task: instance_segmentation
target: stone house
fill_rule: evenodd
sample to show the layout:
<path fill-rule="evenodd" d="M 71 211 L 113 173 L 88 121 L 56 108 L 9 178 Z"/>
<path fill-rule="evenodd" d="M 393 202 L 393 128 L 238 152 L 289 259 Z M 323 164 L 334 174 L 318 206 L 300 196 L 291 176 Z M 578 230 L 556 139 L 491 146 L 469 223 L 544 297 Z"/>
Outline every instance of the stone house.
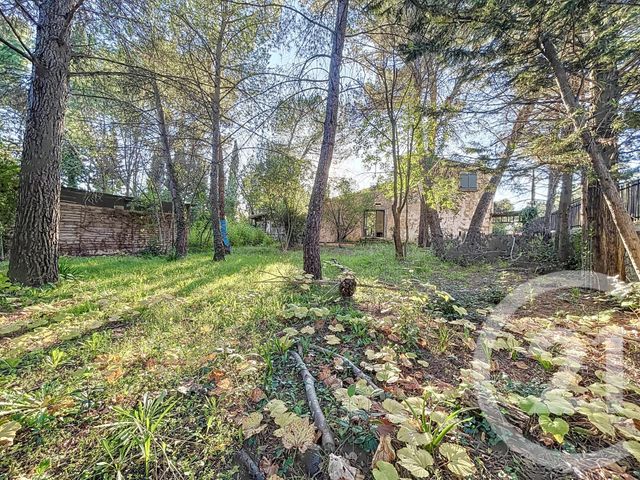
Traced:
<path fill-rule="evenodd" d="M 459 180 L 456 198 L 456 206 L 452 209 L 439 212 L 443 234 L 449 238 L 461 238 L 465 236 L 477 204 L 492 175 L 480 171 L 456 169 L 450 173 L 457 175 Z M 373 186 L 373 205 L 362 212 L 362 218 L 352 231 L 347 237 L 347 241 L 356 241 L 368 239 L 392 239 L 393 230 L 392 199 Z M 409 242 L 417 242 L 420 219 L 420 196 L 418 190 L 410 193 L 408 204 L 402 214 L 403 240 L 405 233 L 405 228 L 408 222 Z M 335 243 L 337 239 L 335 223 L 324 216 L 321 228 L 320 241 L 324 243 Z M 486 216 L 483 226 L 483 233 L 491 233 L 491 215 Z"/>

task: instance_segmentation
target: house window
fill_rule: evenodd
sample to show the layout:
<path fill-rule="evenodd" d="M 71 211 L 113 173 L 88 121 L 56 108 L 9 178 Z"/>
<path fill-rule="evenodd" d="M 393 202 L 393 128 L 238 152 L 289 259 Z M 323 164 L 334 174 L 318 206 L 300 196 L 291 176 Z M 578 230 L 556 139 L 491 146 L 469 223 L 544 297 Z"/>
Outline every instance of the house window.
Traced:
<path fill-rule="evenodd" d="M 364 219 L 363 223 L 364 235 L 365 238 L 384 238 L 385 234 L 385 210 L 366 210 L 364 213 Z"/>
<path fill-rule="evenodd" d="M 464 172 L 460 174 L 460 189 L 463 191 L 478 191 L 477 180 L 477 172 Z"/>

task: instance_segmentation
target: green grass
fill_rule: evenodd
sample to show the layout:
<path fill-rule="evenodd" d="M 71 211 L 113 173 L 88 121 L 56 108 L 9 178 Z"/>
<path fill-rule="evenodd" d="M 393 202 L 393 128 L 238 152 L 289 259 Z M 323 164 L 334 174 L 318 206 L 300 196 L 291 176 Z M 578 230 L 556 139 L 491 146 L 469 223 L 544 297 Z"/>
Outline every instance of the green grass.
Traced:
<path fill-rule="evenodd" d="M 283 253 L 272 247 L 239 247 L 225 262 L 213 263 L 209 254 L 197 253 L 177 262 L 158 257 L 118 257 L 64 258 L 65 278 L 58 285 L 39 289 L 14 289 L 5 280 L 0 302 L 0 376 L 0 400 L 18 405 L 11 417 L 22 424 L 12 447 L 5 447 L 0 458 L 0 478 L 28 475 L 38 479 L 38 471 L 53 478 L 115 478 L 120 469 L 135 479 L 153 475 L 149 468 L 165 472 L 179 471 L 184 478 L 217 478 L 215 473 L 230 469 L 230 457 L 240 437 L 231 419 L 241 408 L 240 402 L 252 388 L 263 383 L 266 368 L 257 352 L 284 326 L 281 313 L 285 303 L 335 307 L 326 291 L 299 292 L 275 278 L 297 273 L 301 266 L 301 252 Z M 390 245 L 369 245 L 323 250 L 323 260 L 333 259 L 354 271 L 361 282 L 398 282 L 406 278 L 462 285 L 483 268 L 463 269 L 444 264 L 425 251 L 411 250 L 408 262 L 396 263 Z M 165 405 L 169 410 L 160 420 L 157 430 L 134 442 L 129 452 L 118 441 L 126 427 L 105 426 L 154 412 L 139 403 L 148 391 L 154 398 L 167 391 Z M 325 276 L 332 277 L 340 273 L 336 267 L 325 267 Z M 358 291 L 358 300 L 365 301 L 376 292 Z M 197 393 L 201 389 L 217 389 L 212 397 Z M 233 388 L 220 387 L 221 378 L 229 378 Z"/>

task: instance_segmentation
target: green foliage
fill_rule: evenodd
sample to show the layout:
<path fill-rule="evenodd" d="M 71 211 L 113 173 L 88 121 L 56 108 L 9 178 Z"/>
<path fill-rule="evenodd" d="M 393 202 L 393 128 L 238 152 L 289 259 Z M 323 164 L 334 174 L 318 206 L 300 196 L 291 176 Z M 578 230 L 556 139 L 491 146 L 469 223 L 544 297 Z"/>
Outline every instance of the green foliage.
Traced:
<path fill-rule="evenodd" d="M 240 171 L 239 162 L 240 162 L 237 142 L 234 142 L 227 179 L 225 186 L 225 211 L 226 217 L 229 222 L 234 222 L 237 218 L 239 203 L 239 180 Z"/>
<path fill-rule="evenodd" d="M 141 401 L 133 408 L 114 407 L 114 411 L 118 417 L 117 421 L 104 426 L 111 435 L 101 443 L 108 460 L 98 464 L 99 467 L 115 467 L 116 473 L 122 474 L 121 465 L 143 460 L 145 475 L 148 479 L 152 465 L 160 463 L 166 458 L 166 442 L 161 433 L 166 417 L 175 406 L 176 400 L 167 399 L 166 391 L 153 398 L 149 393 L 145 393 Z M 173 468 L 169 460 L 166 467 Z M 118 461 L 114 463 L 116 456 Z"/>
<path fill-rule="evenodd" d="M 540 217 L 539 211 L 537 206 L 527 206 L 521 210 L 519 217 L 520 223 L 525 227 L 532 221 Z"/>
<path fill-rule="evenodd" d="M 19 170 L 19 164 L 10 154 L 0 141 L 0 261 L 4 256 L 4 238 L 13 222 L 16 207 Z"/>
<path fill-rule="evenodd" d="M 308 203 L 309 195 L 307 187 L 309 173 L 311 169 L 308 161 L 295 156 L 287 150 L 286 146 L 272 143 L 267 143 L 256 158 L 251 161 L 243 173 L 244 193 L 245 199 L 249 205 L 252 212 L 265 214 L 272 227 L 278 229 L 278 238 L 284 251 L 299 242 L 302 236 Z"/>
<path fill-rule="evenodd" d="M 78 188 L 80 181 L 82 181 L 86 175 L 86 170 L 82 160 L 75 149 L 71 147 L 70 142 L 64 142 L 63 147 L 61 165 L 61 171 L 62 183 L 65 187 Z"/>
<path fill-rule="evenodd" d="M 505 198 L 494 202 L 494 211 L 497 213 L 505 213 L 514 211 L 514 206 L 513 204 L 509 199 Z"/>
<path fill-rule="evenodd" d="M 232 247 L 257 246 L 270 246 L 274 244 L 275 240 L 263 230 L 248 223 L 243 221 L 228 222 L 227 227 L 228 236 Z M 210 251 L 212 248 L 212 233 L 209 227 L 210 223 L 206 220 L 200 220 L 192 225 L 189 232 L 189 248 L 194 251 Z"/>

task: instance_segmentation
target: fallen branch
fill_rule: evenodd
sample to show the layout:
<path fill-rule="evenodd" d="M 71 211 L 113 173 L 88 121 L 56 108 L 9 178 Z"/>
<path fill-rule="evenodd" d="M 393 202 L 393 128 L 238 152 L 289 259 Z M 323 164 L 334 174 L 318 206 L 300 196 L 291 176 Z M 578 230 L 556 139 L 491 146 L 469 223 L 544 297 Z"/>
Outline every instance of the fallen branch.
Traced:
<path fill-rule="evenodd" d="M 265 476 L 260 470 L 258 466 L 244 449 L 240 449 L 235 455 L 236 462 L 245 467 L 249 474 L 251 479 L 256 480 L 266 480 Z"/>
<path fill-rule="evenodd" d="M 332 351 L 316 345 L 310 345 L 311 348 L 326 354 L 339 358 L 348 366 L 349 366 L 355 376 L 360 379 L 365 380 L 369 386 L 373 388 L 379 394 L 384 397 L 384 391 L 375 383 L 371 377 L 364 372 L 356 365 L 350 360 L 346 357 L 342 355 Z"/>
<path fill-rule="evenodd" d="M 322 447 L 327 452 L 333 452 L 335 449 L 335 442 L 330 428 L 327 423 L 324 415 L 320 406 L 315 387 L 315 379 L 311 374 L 301 356 L 298 352 L 292 351 L 291 353 L 296 362 L 298 368 L 302 377 L 309 407 L 316 427 L 322 434 Z"/>

